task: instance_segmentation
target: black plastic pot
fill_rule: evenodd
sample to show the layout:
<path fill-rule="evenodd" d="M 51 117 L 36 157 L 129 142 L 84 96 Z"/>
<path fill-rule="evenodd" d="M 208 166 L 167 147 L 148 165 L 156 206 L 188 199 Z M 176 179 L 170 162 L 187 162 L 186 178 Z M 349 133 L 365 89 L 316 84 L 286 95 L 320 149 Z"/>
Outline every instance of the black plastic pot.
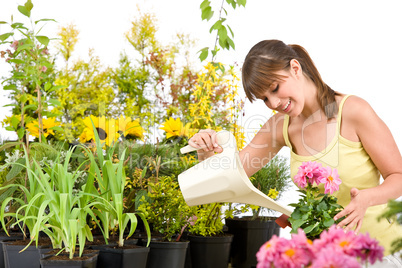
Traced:
<path fill-rule="evenodd" d="M 145 268 L 146 266 L 150 248 L 146 247 L 138 246 L 131 248 L 118 248 L 113 245 L 95 245 L 90 248 L 99 250 L 99 254 L 96 268 L 107 268 L 111 267 L 122 268 L 129 268 L 127 267 L 136 268 Z"/>
<path fill-rule="evenodd" d="M 191 268 L 227 268 L 229 263 L 230 250 L 232 241 L 234 235 L 228 234 L 223 236 L 199 236 L 189 235 L 188 238 L 190 242 Z"/>
<path fill-rule="evenodd" d="M 28 248 L 21 252 L 26 246 L 22 245 L 13 245 L 14 240 L 10 241 L 6 240 L 1 242 L 3 244 L 4 260 L 5 268 L 36 268 L 34 267 L 40 268 L 40 262 L 41 254 L 51 250 L 50 244 L 46 246 L 41 246 L 35 247 L 37 246 L 31 244 Z"/>
<path fill-rule="evenodd" d="M 93 254 L 87 255 L 85 259 L 79 258 L 68 259 L 68 255 L 64 254 L 66 257 L 66 259 L 53 259 L 51 258 L 55 255 L 50 255 L 40 259 L 40 263 L 42 268 L 96 268 L 98 256 L 98 253 Z"/>
<path fill-rule="evenodd" d="M 189 243 L 188 241 L 172 242 L 156 241 L 151 241 L 150 246 L 150 252 L 147 264 L 147 268 L 159 268 L 163 267 L 166 268 L 184 268 L 185 261 L 186 257 L 187 248 Z"/>
<path fill-rule="evenodd" d="M 234 236 L 231 248 L 230 258 L 232 266 L 238 268 L 251 268 L 256 267 L 257 263 L 256 254 L 262 245 L 270 239 L 274 234 L 279 236 L 280 230 L 280 226 L 275 221 L 276 218 L 263 218 L 252 220 L 246 216 L 242 218 L 225 219 L 228 230 L 227 232 L 233 234 Z"/>
<path fill-rule="evenodd" d="M 1 233 L 0 236 L 0 268 L 4 268 L 5 266 L 5 262 L 3 250 L 3 245 L 2 241 L 13 241 L 22 239 L 23 237 L 22 233 L 12 234 L 10 232 L 10 236 L 8 236 L 4 233 Z"/>

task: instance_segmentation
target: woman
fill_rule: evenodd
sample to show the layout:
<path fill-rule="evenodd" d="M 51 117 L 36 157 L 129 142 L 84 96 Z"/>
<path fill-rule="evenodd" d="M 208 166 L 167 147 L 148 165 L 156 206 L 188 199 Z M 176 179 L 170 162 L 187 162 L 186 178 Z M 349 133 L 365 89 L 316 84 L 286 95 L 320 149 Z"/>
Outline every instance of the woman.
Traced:
<path fill-rule="evenodd" d="M 368 103 L 359 97 L 346 95 L 336 92 L 323 82 L 319 73 L 307 52 L 300 45 L 287 45 L 278 40 L 266 40 L 255 45 L 247 55 L 242 68 L 243 87 L 249 100 L 261 99 L 269 108 L 278 112 L 267 121 L 249 144 L 240 153 L 246 173 L 251 176 L 271 160 L 284 145 L 291 148 L 291 173 L 292 179 L 303 161 L 315 161 L 337 169 L 342 182 L 339 191 L 334 194 L 345 209 L 336 215 L 335 220 L 347 215 L 337 226 L 363 233 L 369 232 L 371 237 L 376 238 L 385 249 L 385 254 L 389 254 L 391 241 L 402 236 L 400 226 L 385 219 L 378 222 L 377 217 L 384 211 L 387 201 L 402 196 L 402 157 L 388 128 L 376 114 Z M 223 150 L 215 143 L 215 132 L 211 130 L 202 130 L 190 139 L 189 144 L 198 149 L 199 159 L 202 160 Z M 384 179 L 383 183 L 379 184 L 381 174 Z"/>

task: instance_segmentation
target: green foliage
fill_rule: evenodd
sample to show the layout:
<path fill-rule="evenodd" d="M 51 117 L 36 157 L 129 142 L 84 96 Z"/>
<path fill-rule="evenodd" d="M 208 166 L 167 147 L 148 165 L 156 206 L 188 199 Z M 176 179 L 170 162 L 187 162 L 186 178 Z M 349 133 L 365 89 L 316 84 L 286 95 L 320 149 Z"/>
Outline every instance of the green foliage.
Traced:
<path fill-rule="evenodd" d="M 229 50 L 230 48 L 235 49 L 235 45 L 233 40 L 234 34 L 230 26 L 226 22 L 227 18 L 224 18 L 223 11 L 227 17 L 228 12 L 224 7 L 225 1 L 222 1 L 222 4 L 219 10 L 219 14 L 218 18 L 214 23 L 210 29 L 210 33 L 216 30 L 216 40 L 214 48 L 210 50 L 207 46 L 199 51 L 200 53 L 199 57 L 202 62 L 208 57 L 209 51 L 211 51 L 212 57 L 212 62 L 213 62 L 219 49 L 217 46 L 217 43 L 223 49 Z M 203 0 L 200 5 L 201 15 L 201 19 L 204 20 L 210 21 L 214 14 L 214 12 L 211 6 L 211 2 L 208 0 Z M 234 9 L 241 6 L 245 7 L 246 3 L 246 0 L 226 0 L 226 3 Z"/>
<path fill-rule="evenodd" d="M 158 234 L 162 235 L 165 240 L 170 241 L 175 239 L 178 240 L 185 227 L 189 224 L 194 213 L 195 208 L 187 205 L 181 193 L 177 180 L 172 176 L 165 176 L 160 178 L 155 182 L 150 182 L 149 185 L 150 189 L 148 191 L 147 196 L 142 196 L 138 210 L 143 212 L 147 220 L 153 227 L 153 231 Z"/>
<path fill-rule="evenodd" d="M 41 141 L 43 132 L 42 117 L 53 117 L 56 115 L 49 111 L 51 106 L 57 106 L 57 102 L 51 100 L 49 93 L 56 88 L 53 82 L 53 61 L 49 55 L 48 47 L 50 41 L 49 37 L 39 34 L 43 27 L 43 22 L 54 21 L 50 19 L 44 19 L 33 21 L 31 15 L 31 11 L 33 7 L 31 0 L 29 0 L 23 5 L 18 6 L 18 11 L 29 19 L 30 29 L 23 23 L 10 21 L 11 23 L 1 22 L 10 26 L 10 31 L 0 35 L 0 46 L 10 46 L 5 51 L 1 51 L 2 58 L 6 58 L 6 62 L 10 65 L 11 69 L 10 75 L 2 82 L 4 90 L 10 90 L 9 98 L 11 99 L 11 104 L 7 105 L 13 107 L 12 111 L 14 115 L 18 115 L 21 119 L 17 122 L 12 122 L 7 130 L 15 131 L 20 139 L 28 140 L 25 125 L 37 117 L 39 126 L 39 141 Z"/>
<path fill-rule="evenodd" d="M 397 224 L 402 225 L 402 200 L 389 200 L 387 209 L 379 218 L 379 220 L 384 218 L 389 219 L 387 220 L 392 219 L 396 220 Z M 392 243 L 392 248 L 391 252 L 392 254 L 397 253 L 402 249 L 402 238 L 398 236 Z"/>
<path fill-rule="evenodd" d="M 322 231 L 328 230 L 330 226 L 343 220 L 344 218 L 339 219 L 335 222 L 333 218 L 338 213 L 343 210 L 343 207 L 337 204 L 337 198 L 327 194 L 319 194 L 319 191 L 317 187 L 313 187 L 309 184 L 305 190 L 297 190 L 302 193 L 298 203 L 289 204 L 295 208 L 288 221 L 291 223 L 292 227 L 291 233 L 297 233 L 298 228 L 302 228 L 308 238 L 313 239 L 318 238 Z"/>
<path fill-rule="evenodd" d="M 219 235 L 223 233 L 223 225 L 224 227 L 222 216 L 222 209 L 223 203 L 213 203 L 197 206 L 196 205 L 196 209 L 195 218 L 196 218 L 195 222 L 190 225 L 189 228 L 190 233 L 195 235 L 206 236 L 214 236 Z"/>

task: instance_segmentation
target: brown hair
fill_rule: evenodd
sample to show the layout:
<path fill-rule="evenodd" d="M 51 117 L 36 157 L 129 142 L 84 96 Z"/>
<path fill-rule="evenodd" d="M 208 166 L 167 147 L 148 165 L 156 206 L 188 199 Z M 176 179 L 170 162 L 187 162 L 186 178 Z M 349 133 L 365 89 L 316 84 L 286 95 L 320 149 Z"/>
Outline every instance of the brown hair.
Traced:
<path fill-rule="evenodd" d="M 307 51 L 302 47 L 298 45 L 287 45 L 281 41 L 277 40 L 264 40 L 253 46 L 247 55 L 243 64 L 242 71 L 242 75 L 243 87 L 247 97 L 251 102 L 261 95 L 270 87 L 272 83 L 281 81 L 282 77 L 276 74 L 278 71 L 290 69 L 290 60 L 295 59 L 300 63 L 304 74 L 316 85 L 318 91 L 317 98 L 322 110 L 324 111 L 328 119 L 335 117 L 338 111 L 338 107 L 335 100 L 336 92 L 324 83 L 317 69 Z"/>

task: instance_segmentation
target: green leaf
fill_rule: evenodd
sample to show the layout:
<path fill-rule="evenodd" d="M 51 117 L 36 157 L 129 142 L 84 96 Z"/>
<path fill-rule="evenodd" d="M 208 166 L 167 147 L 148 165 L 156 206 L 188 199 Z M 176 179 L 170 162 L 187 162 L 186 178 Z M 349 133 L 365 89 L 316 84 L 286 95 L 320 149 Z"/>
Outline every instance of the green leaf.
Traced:
<path fill-rule="evenodd" d="M 22 113 L 23 113 L 27 110 L 30 109 L 35 110 L 39 107 L 38 106 L 34 104 L 30 104 L 23 107 L 25 108 L 22 109 Z"/>
<path fill-rule="evenodd" d="M 17 85 L 11 84 L 9 85 L 7 85 L 2 88 L 5 90 L 10 90 L 17 89 L 16 86 Z"/>
<path fill-rule="evenodd" d="M 30 12 L 32 10 L 33 6 L 32 2 L 29 0 L 24 4 L 24 5 L 28 12 L 29 11 Z"/>
<path fill-rule="evenodd" d="M 201 61 L 204 61 L 208 56 L 209 48 L 207 47 L 204 48 L 199 51 L 201 52 L 199 57 Z"/>
<path fill-rule="evenodd" d="M 49 82 L 47 82 L 44 87 L 45 91 L 48 91 L 52 86 L 53 85 Z"/>
<path fill-rule="evenodd" d="M 26 16 L 29 17 L 30 17 L 30 11 L 24 6 L 19 5 L 18 8 L 18 9 L 20 12 L 21 13 Z"/>
<path fill-rule="evenodd" d="M 10 32 L 11 33 L 7 33 L 0 35 L 0 41 L 4 41 L 9 38 L 9 37 L 14 35 L 14 33 Z"/>
<path fill-rule="evenodd" d="M 4 21 L 0 21 L 0 24 L 8 24 L 8 23 Z"/>
<path fill-rule="evenodd" d="M 22 50 L 28 50 L 34 47 L 33 46 L 32 44 L 25 44 L 21 46 L 20 45 L 17 49 L 17 53 L 18 52 Z"/>
<path fill-rule="evenodd" d="M 59 126 L 55 126 L 50 128 L 50 129 L 57 131 L 63 132 L 65 130 L 61 127 Z"/>
<path fill-rule="evenodd" d="M 27 29 L 25 28 L 23 23 L 16 22 L 16 23 L 11 24 L 11 27 L 14 29 L 19 28 L 23 28 Z"/>
<path fill-rule="evenodd" d="M 245 7 L 247 0 L 237 0 L 238 5 L 241 6 Z"/>
<path fill-rule="evenodd" d="M 36 21 L 35 20 L 35 24 L 36 24 L 43 21 L 51 21 L 56 22 L 56 20 L 52 19 L 41 19 Z"/>
<path fill-rule="evenodd" d="M 46 36 L 36 36 L 36 38 L 39 42 L 45 46 L 48 46 L 50 39 Z"/>
<path fill-rule="evenodd" d="M 227 27 L 228 28 L 230 32 L 232 37 L 234 37 L 234 34 L 232 30 L 228 24 Z"/>
<path fill-rule="evenodd" d="M 208 7 L 210 6 L 210 1 L 208 0 L 204 0 L 200 5 L 200 9 L 203 10 Z"/>
<path fill-rule="evenodd" d="M 50 103 L 54 106 L 61 106 L 61 104 L 59 100 L 55 99 L 49 99 L 49 103 Z"/>
<path fill-rule="evenodd" d="M 15 131 L 15 129 L 11 126 L 7 126 L 4 128 L 8 131 Z"/>
<path fill-rule="evenodd" d="M 26 164 L 25 158 L 19 158 L 15 163 L 17 164 L 12 164 L 12 167 L 8 174 L 6 176 L 6 180 L 8 181 L 12 179 L 18 175 L 24 168 L 25 162 Z"/>
<path fill-rule="evenodd" d="M 25 62 L 23 60 L 19 59 L 11 59 L 8 61 L 16 64 L 22 64 Z"/>
<path fill-rule="evenodd" d="M 25 129 L 23 128 L 19 128 L 17 131 L 18 138 L 20 139 L 24 136 L 25 132 Z"/>
<path fill-rule="evenodd" d="M 211 27 L 209 32 L 211 33 L 214 29 L 219 30 L 222 26 L 222 20 L 219 20 L 215 22 L 212 27 Z"/>
<path fill-rule="evenodd" d="M 209 21 L 212 17 L 214 13 L 215 12 L 213 12 L 211 7 L 209 7 L 205 8 L 203 11 L 202 9 L 202 14 L 201 16 L 202 20 L 206 20 Z"/>
<path fill-rule="evenodd" d="M 329 227 L 333 225 L 335 223 L 333 219 L 331 219 L 324 221 L 323 224 L 325 227 Z"/>
<path fill-rule="evenodd" d="M 235 45 L 232 39 L 228 37 L 227 39 L 227 43 L 228 43 L 231 48 L 232 46 L 232 49 L 235 49 Z"/>
<path fill-rule="evenodd" d="M 303 229 L 306 234 L 310 233 L 317 225 L 318 227 L 319 222 L 315 222 L 317 223 L 310 225 Z"/>
<path fill-rule="evenodd" d="M 11 119 L 11 126 L 15 129 L 17 129 L 20 121 L 19 121 L 17 117 L 13 116 Z"/>

